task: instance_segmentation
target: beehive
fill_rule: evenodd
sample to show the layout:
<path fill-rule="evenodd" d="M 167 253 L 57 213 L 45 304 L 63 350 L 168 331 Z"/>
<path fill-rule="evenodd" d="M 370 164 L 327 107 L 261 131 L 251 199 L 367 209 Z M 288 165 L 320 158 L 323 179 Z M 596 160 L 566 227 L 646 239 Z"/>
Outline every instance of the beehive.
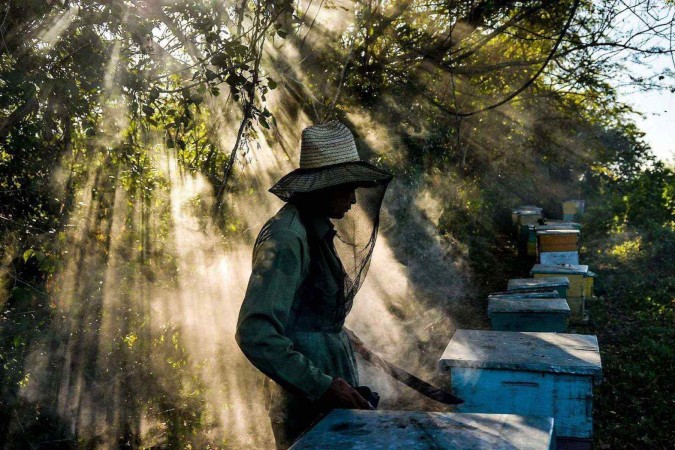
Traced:
<path fill-rule="evenodd" d="M 375 411 L 338 409 L 331 412 L 294 444 L 289 450 L 313 450 L 317 449 L 330 450 L 355 450 L 396 449 L 402 450 L 427 449 L 508 450 L 516 449 L 549 450 L 555 449 L 554 420 L 550 417 L 524 417 L 507 414 L 472 414 L 412 411 Z"/>
<path fill-rule="evenodd" d="M 497 331 L 521 331 L 544 332 L 566 332 L 568 320 L 570 313 L 570 308 L 564 298 L 493 298 L 488 299 L 488 314 L 491 324 L 491 329 Z"/>
<path fill-rule="evenodd" d="M 568 294 L 568 289 L 570 285 L 570 281 L 565 276 L 550 276 L 548 277 L 513 279 L 509 279 L 507 286 L 508 291 L 515 292 L 513 293 L 531 291 L 534 289 L 543 290 L 556 290 L 561 298 L 566 298 Z"/>
<path fill-rule="evenodd" d="M 512 219 L 512 223 L 514 226 L 518 225 L 518 217 L 520 213 L 532 212 L 542 214 L 543 210 L 541 207 L 533 206 L 529 205 L 525 205 L 517 208 L 512 209 L 512 213 L 511 215 Z"/>
<path fill-rule="evenodd" d="M 547 219 L 543 225 L 541 224 L 526 225 L 521 228 L 520 236 L 519 238 L 522 246 L 526 248 L 526 254 L 529 256 L 537 256 L 537 231 L 564 230 L 581 230 L 581 224 L 575 222 L 553 221 Z"/>
<path fill-rule="evenodd" d="M 537 245 L 539 252 L 578 252 L 580 231 L 572 229 L 560 229 L 556 230 L 540 230 L 536 231 Z"/>
<path fill-rule="evenodd" d="M 571 320 L 577 322 L 586 320 L 585 299 L 592 294 L 593 284 L 593 273 L 588 271 L 588 265 L 549 265 L 535 264 L 531 271 L 531 275 L 536 278 L 558 277 L 561 276 L 567 277 L 569 281 L 569 288 L 567 292 L 566 298 L 571 309 Z"/>
<path fill-rule="evenodd" d="M 574 200 L 570 199 L 572 200 L 567 200 L 562 203 L 563 213 L 563 220 L 572 220 L 577 217 L 583 214 L 585 206 L 585 200 Z"/>
<path fill-rule="evenodd" d="M 442 373 L 450 373 L 454 394 L 465 400 L 464 404 L 456 406 L 458 412 L 470 413 L 474 412 L 515 414 L 529 416 L 554 417 L 557 437 L 590 440 L 593 431 L 592 410 L 593 384 L 599 382 L 602 376 L 601 362 L 596 336 L 555 333 L 541 333 L 469 330 L 457 330 L 438 363 Z"/>
<path fill-rule="evenodd" d="M 567 252 L 538 252 L 538 261 L 540 264 L 551 265 L 572 264 L 576 266 L 579 262 L 579 255 L 578 251 L 571 251 Z"/>
<path fill-rule="evenodd" d="M 517 224 L 520 226 L 525 225 L 536 224 L 539 220 L 543 218 L 543 215 L 541 211 L 530 210 L 526 210 L 518 213 Z"/>

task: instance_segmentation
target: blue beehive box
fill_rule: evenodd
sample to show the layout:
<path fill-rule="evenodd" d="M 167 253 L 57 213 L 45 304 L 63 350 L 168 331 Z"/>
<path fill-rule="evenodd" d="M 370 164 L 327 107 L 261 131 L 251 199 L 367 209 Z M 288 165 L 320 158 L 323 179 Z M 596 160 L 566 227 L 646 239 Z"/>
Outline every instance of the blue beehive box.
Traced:
<path fill-rule="evenodd" d="M 497 331 L 521 331 L 544 332 L 566 332 L 570 310 L 565 298 L 489 298 L 488 307 L 488 314 L 491 324 L 491 329 Z"/>
<path fill-rule="evenodd" d="M 464 404 L 456 406 L 458 412 L 502 413 L 529 416 L 555 417 L 556 437 L 590 441 L 593 432 L 592 413 L 593 384 L 601 381 L 602 373 L 597 337 L 588 335 L 472 330 L 457 330 L 439 361 L 440 371 L 450 374 L 454 393 L 465 400 Z"/>
<path fill-rule="evenodd" d="M 569 281 L 566 277 L 558 276 L 550 276 L 552 277 L 538 278 L 509 279 L 507 287 L 508 291 L 516 292 L 525 291 L 530 291 L 534 289 L 545 289 L 549 290 L 553 289 L 558 291 L 560 297 L 565 298 L 567 297 L 567 291 L 569 287 Z"/>
<path fill-rule="evenodd" d="M 334 410 L 295 443 L 289 450 L 372 450 L 376 449 L 425 450 L 432 449 L 511 450 L 515 449 L 544 450 L 551 450 L 555 449 L 554 420 L 549 417 L 522 417 L 514 415 L 492 414 L 468 414 L 410 411 L 390 411 Z"/>

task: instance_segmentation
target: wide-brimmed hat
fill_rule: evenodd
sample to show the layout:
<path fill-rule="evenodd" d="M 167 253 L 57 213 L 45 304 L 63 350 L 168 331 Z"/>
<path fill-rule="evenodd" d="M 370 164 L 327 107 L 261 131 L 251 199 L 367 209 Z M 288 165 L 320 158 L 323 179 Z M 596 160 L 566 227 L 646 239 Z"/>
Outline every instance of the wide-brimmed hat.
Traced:
<path fill-rule="evenodd" d="M 305 193 L 343 184 L 354 184 L 362 187 L 375 186 L 387 183 L 393 178 L 391 174 L 367 162 L 361 160 L 358 154 L 353 134 L 346 126 L 337 120 L 305 128 L 302 133 L 302 138 L 299 168 L 282 177 L 269 191 L 286 202 L 296 193 Z"/>

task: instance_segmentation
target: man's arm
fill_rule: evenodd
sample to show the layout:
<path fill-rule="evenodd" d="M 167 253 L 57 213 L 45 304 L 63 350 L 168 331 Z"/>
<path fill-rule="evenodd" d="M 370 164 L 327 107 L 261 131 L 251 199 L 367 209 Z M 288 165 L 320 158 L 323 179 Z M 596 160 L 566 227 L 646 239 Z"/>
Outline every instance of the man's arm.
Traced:
<path fill-rule="evenodd" d="M 253 263 L 253 269 L 243 304 L 240 311 L 236 335 L 236 339 L 240 347 L 249 360 L 260 370 L 285 388 L 293 392 L 302 394 L 311 400 L 317 400 L 330 388 L 333 379 L 318 368 L 306 357 L 293 349 L 292 341 L 286 337 L 284 332 L 296 291 L 302 282 L 302 266 L 303 240 L 291 230 L 284 231 L 275 233 L 256 250 Z"/>

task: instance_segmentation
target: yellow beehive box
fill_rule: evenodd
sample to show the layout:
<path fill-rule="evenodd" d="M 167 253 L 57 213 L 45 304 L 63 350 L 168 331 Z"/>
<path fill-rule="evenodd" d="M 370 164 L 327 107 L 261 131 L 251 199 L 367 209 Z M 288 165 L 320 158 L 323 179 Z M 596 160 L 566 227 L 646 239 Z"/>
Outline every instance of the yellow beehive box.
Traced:
<path fill-rule="evenodd" d="M 551 265 L 535 264 L 531 271 L 531 275 L 535 278 L 558 276 L 563 276 L 567 277 L 570 283 L 567 293 L 568 297 L 585 297 L 589 289 L 587 280 L 589 277 L 592 281 L 592 275 L 589 275 L 589 269 L 587 265 Z M 592 290 L 592 283 L 589 288 Z"/>
<path fill-rule="evenodd" d="M 567 200 L 562 203 L 563 213 L 563 220 L 572 220 L 576 217 L 582 215 L 584 212 L 585 204 L 585 200 L 574 200 L 570 199 L 572 200 Z"/>

